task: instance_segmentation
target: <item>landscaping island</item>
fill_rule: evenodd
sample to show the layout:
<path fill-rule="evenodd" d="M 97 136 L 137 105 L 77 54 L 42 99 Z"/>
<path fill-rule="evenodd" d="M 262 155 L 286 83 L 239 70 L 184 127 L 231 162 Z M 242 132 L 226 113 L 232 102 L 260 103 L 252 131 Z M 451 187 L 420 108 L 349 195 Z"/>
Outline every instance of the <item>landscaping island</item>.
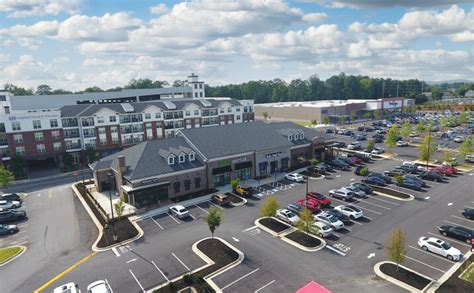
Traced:
<path fill-rule="evenodd" d="M 10 260 L 22 252 L 24 248 L 23 248 L 19 246 L 14 246 L 10 247 L 2 248 L 0 250 L 0 265 L 2 265 Z"/>
<path fill-rule="evenodd" d="M 244 200 L 240 197 L 235 195 L 235 194 L 228 192 L 224 194 L 228 196 L 230 202 L 234 204 L 240 204 L 244 202 Z"/>
<path fill-rule="evenodd" d="M 419 290 L 421 290 L 427 286 L 431 281 L 420 275 L 413 272 L 407 270 L 400 266 L 397 272 L 396 264 L 390 263 L 383 263 L 380 267 L 380 271 L 385 274 L 395 279 Z"/>
<path fill-rule="evenodd" d="M 284 236 L 287 238 L 305 247 L 310 248 L 315 248 L 321 245 L 321 241 L 315 237 L 312 236 L 297 230 L 295 231 L 290 233 Z"/>
<path fill-rule="evenodd" d="M 384 187 L 374 185 L 370 185 L 370 186 L 373 190 L 374 191 L 386 194 L 391 196 L 396 197 L 403 199 L 409 199 L 413 197 L 410 194 L 400 191 Z"/>
<path fill-rule="evenodd" d="M 279 233 L 292 227 L 279 221 L 273 218 L 267 217 L 268 218 L 263 218 L 259 220 L 259 223 L 278 234 Z"/>
<path fill-rule="evenodd" d="M 453 274 L 451 276 L 447 281 L 440 286 L 436 292 L 458 292 L 462 293 L 466 292 L 474 292 L 474 257 L 472 254 L 471 257 Z"/>
<path fill-rule="evenodd" d="M 161 293 L 169 293 L 178 291 L 191 286 L 196 292 L 215 292 L 204 279 L 204 277 L 234 262 L 239 258 L 239 254 L 235 251 L 219 240 L 214 238 L 202 240 L 196 247 L 215 263 L 210 266 L 204 268 L 193 274 L 183 276 L 183 278 L 171 283 L 166 286 L 152 292 Z"/>

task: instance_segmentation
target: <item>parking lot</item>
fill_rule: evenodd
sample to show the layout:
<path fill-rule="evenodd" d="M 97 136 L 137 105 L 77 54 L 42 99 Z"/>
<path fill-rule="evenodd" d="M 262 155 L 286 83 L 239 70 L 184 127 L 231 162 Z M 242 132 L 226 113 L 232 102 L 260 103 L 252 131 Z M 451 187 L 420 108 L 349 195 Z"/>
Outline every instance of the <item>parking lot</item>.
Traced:
<path fill-rule="evenodd" d="M 8 247 L 15 245 L 28 245 L 29 235 L 28 230 L 29 226 L 28 219 L 23 219 L 17 221 L 6 223 L 8 225 L 13 224 L 17 226 L 19 231 L 16 233 L 8 235 L 0 235 L 0 248 Z M 23 198 L 22 207 L 18 210 L 25 210 L 28 214 L 28 210 L 27 208 L 28 204 L 26 200 L 28 194 L 21 194 L 22 200 Z"/>

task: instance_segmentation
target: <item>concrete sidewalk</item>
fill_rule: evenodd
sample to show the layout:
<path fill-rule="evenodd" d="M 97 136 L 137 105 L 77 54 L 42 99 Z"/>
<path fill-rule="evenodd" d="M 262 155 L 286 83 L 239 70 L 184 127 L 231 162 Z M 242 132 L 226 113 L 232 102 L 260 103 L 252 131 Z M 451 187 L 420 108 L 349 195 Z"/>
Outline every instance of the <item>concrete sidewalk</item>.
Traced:
<path fill-rule="evenodd" d="M 101 193 L 96 190 L 94 184 L 85 186 L 88 189 L 92 196 L 99 204 L 106 213 L 107 216 L 111 218 L 111 208 L 110 199 L 108 191 Z M 130 216 L 136 214 L 136 208 L 129 204 L 124 202 L 125 207 L 122 216 L 127 217 L 125 216 Z M 112 209 L 114 206 L 120 199 L 119 194 L 113 191 L 111 192 L 112 204 Z M 115 209 L 114 210 L 114 216 L 117 217 Z"/>

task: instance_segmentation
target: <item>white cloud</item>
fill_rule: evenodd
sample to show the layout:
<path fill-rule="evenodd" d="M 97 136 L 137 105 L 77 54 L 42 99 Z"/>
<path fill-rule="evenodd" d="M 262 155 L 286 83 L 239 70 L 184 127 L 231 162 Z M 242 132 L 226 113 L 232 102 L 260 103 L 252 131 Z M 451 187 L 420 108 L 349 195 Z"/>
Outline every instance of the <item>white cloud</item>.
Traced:
<path fill-rule="evenodd" d="M 319 22 L 327 19 L 328 17 L 329 16 L 325 13 L 309 13 L 303 15 L 302 20 L 308 22 Z"/>
<path fill-rule="evenodd" d="M 150 7 L 150 11 L 152 14 L 156 14 L 158 15 L 163 14 L 169 11 L 168 7 L 164 4 L 162 3 L 156 6 Z"/>
<path fill-rule="evenodd" d="M 351 43 L 348 48 L 348 51 L 347 56 L 351 58 L 369 57 L 370 56 L 372 55 L 371 51 L 367 48 L 367 44 L 363 41 L 360 41 L 356 43 Z"/>
<path fill-rule="evenodd" d="M 80 1 L 78 0 L 2 0 L 0 3 L 0 12 L 6 13 L 8 17 L 14 18 L 23 17 L 34 16 L 53 15 L 57 15 L 62 12 L 73 14 L 78 12 Z"/>
<path fill-rule="evenodd" d="M 441 6 L 453 4 L 466 3 L 473 2 L 470 0 L 429 0 L 431 1 L 423 0 L 362 0 L 305 0 L 305 2 L 315 2 L 323 4 L 337 8 L 342 8 L 346 7 L 353 8 L 384 8 L 401 6 L 402 7 L 409 7 L 413 8 L 426 7 Z"/>

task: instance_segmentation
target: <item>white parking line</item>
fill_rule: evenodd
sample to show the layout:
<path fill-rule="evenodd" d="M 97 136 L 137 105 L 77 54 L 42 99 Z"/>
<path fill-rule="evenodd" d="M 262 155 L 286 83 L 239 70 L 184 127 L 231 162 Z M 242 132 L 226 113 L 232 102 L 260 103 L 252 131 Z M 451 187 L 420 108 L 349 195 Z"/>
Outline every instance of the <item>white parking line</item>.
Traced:
<path fill-rule="evenodd" d="M 225 209 L 220 206 L 216 205 L 210 201 L 208 201 L 209 204 L 222 210 L 223 210 Z"/>
<path fill-rule="evenodd" d="M 443 260 L 451 264 L 455 263 L 454 262 L 449 260 L 448 259 L 433 253 L 428 251 L 425 251 L 422 249 L 417 248 L 410 245 L 409 246 L 409 247 L 415 250 L 425 253 L 425 254 L 433 256 Z"/>
<path fill-rule="evenodd" d="M 253 226 L 246 229 L 242 230 L 242 232 L 246 232 L 253 229 L 257 227 L 256 225 Z"/>
<path fill-rule="evenodd" d="M 362 226 L 363 224 L 355 220 L 356 221 L 352 220 L 353 223 L 357 224 Z"/>
<path fill-rule="evenodd" d="M 260 269 L 258 268 L 248 273 L 234 281 L 227 285 L 221 288 L 222 292 L 223 291 L 234 284 L 240 281 L 246 277 L 258 271 Z"/>
<path fill-rule="evenodd" d="M 120 253 L 118 251 L 116 247 L 114 247 L 111 249 L 112 251 L 116 256 L 116 257 L 120 257 Z"/>
<path fill-rule="evenodd" d="M 452 217 L 466 221 L 471 221 L 465 218 L 454 215 L 451 215 Z"/>
<path fill-rule="evenodd" d="M 382 215 L 382 213 L 368 209 L 369 208 L 365 208 L 351 203 L 350 204 L 361 209 L 366 210 L 373 213 L 380 215 Z M 340 202 L 344 204 L 349 204 L 348 202 L 344 201 L 334 198 L 331 199 L 339 202 Z"/>
<path fill-rule="evenodd" d="M 426 266 L 433 269 L 438 271 L 442 273 L 444 273 L 446 272 L 442 270 L 430 265 L 420 261 L 416 259 L 412 258 L 408 256 L 404 256 L 407 258 L 411 260 Z"/>
<path fill-rule="evenodd" d="M 372 218 L 368 217 L 365 215 L 362 217 L 365 218 L 371 221 L 372 221 Z"/>
<path fill-rule="evenodd" d="M 398 206 L 400 206 L 400 204 L 399 203 L 395 203 L 390 201 L 377 198 L 373 196 L 369 197 L 369 199 L 372 199 L 380 201 L 391 204 Z"/>
<path fill-rule="evenodd" d="M 196 204 L 195 206 L 204 212 L 208 214 L 210 213 Z"/>
<path fill-rule="evenodd" d="M 195 219 L 195 217 L 193 215 L 189 213 L 189 215 L 194 221 Z"/>
<path fill-rule="evenodd" d="M 470 245 L 466 243 L 464 243 L 452 238 L 444 237 L 444 236 L 429 232 L 426 234 L 429 234 L 435 237 L 439 237 L 449 241 L 452 243 L 456 243 L 467 247 L 470 248 L 471 248 L 471 245 Z"/>
<path fill-rule="evenodd" d="M 257 293 L 261 290 L 262 290 L 268 286 L 274 283 L 276 281 L 274 280 L 271 281 L 263 286 L 259 288 L 254 292 Z"/>
<path fill-rule="evenodd" d="M 172 254 L 185 268 L 189 271 L 190 271 L 189 267 L 186 266 L 173 252 Z"/>
<path fill-rule="evenodd" d="M 171 218 L 178 224 L 181 224 L 180 221 L 177 220 L 177 219 L 167 212 L 166 214 Z"/>
<path fill-rule="evenodd" d="M 343 252 L 328 245 L 324 246 L 324 248 L 326 248 L 343 256 L 346 256 L 346 253 Z"/>
<path fill-rule="evenodd" d="M 443 221 L 448 223 L 454 225 L 460 226 L 468 229 L 474 229 L 474 228 L 465 226 L 452 222 L 445 220 L 443 220 Z"/>
<path fill-rule="evenodd" d="M 152 261 L 151 262 L 160 273 L 166 280 L 168 283 L 169 281 L 169 279 L 167 277 L 155 263 L 156 262 Z"/>
<path fill-rule="evenodd" d="M 157 226 L 162 230 L 164 230 L 164 228 L 152 217 L 150 217 Z"/>
<path fill-rule="evenodd" d="M 392 209 L 381 205 L 375 204 L 363 199 L 358 199 L 359 201 L 364 202 L 368 204 L 382 208 L 387 210 L 391 210 Z"/>
<path fill-rule="evenodd" d="M 130 268 L 129 271 L 130 272 L 132 276 L 135 280 L 141 289 L 143 293 L 144 291 L 145 293 L 145 290 L 134 274 Z"/>

